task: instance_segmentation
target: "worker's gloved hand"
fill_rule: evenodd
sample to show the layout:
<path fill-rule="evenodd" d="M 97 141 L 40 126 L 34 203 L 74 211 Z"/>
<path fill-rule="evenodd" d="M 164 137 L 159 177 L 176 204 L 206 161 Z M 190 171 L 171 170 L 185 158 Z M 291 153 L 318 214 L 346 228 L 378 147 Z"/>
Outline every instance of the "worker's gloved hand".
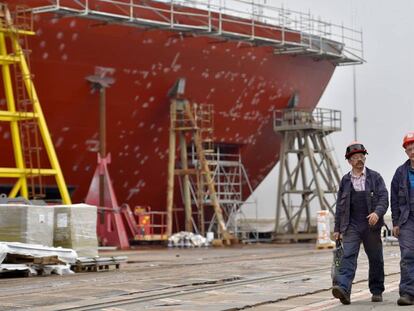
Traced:
<path fill-rule="evenodd" d="M 368 222 L 370 226 L 374 226 L 378 221 L 379 220 L 379 216 L 374 212 L 372 213 L 367 216 Z"/>
<path fill-rule="evenodd" d="M 392 232 L 393 230 L 393 235 L 398 238 L 400 234 L 400 230 L 399 226 L 394 226 Z"/>

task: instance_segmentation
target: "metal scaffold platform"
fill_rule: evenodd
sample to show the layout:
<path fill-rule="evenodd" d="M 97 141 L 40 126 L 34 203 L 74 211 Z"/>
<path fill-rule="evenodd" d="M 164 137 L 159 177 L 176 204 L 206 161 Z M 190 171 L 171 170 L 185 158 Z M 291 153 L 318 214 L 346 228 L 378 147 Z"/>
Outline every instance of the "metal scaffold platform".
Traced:
<path fill-rule="evenodd" d="M 279 170 L 275 227 L 273 239 L 290 239 L 295 240 L 316 238 L 316 225 L 311 222 L 312 215 L 316 219 L 316 211 L 321 210 L 329 211 L 333 216 L 336 197 L 340 180 L 339 167 L 336 163 L 327 139 L 328 135 L 341 129 L 341 111 L 317 108 L 312 112 L 291 108 L 293 109 L 278 110 L 274 111 L 274 131 L 282 136 L 282 140 L 279 163 Z"/>
<path fill-rule="evenodd" d="M 160 28 L 185 33 L 192 33 L 210 36 L 224 40 L 233 40 L 259 46 L 261 45 L 273 47 L 276 54 L 304 55 L 320 59 L 328 59 L 338 65 L 352 65 L 364 63 L 362 31 L 324 21 L 308 13 L 303 13 L 245 0 L 181 0 L 159 1 L 121 0 L 42 0 L 32 10 L 33 14 L 50 13 L 55 13 L 62 16 L 74 16 L 139 27 Z"/>
<path fill-rule="evenodd" d="M 27 42 L 27 36 L 34 35 L 32 16 L 26 9 L 16 7 L 14 12 L 10 13 L 7 6 L 0 3 L 0 65 L 2 69 L 2 82 L 8 110 L 0 110 L 0 122 L 9 122 L 15 163 L 15 167 L 0 167 L 0 178 L 11 180 L 16 180 L 8 196 L 12 198 L 19 194 L 26 199 L 35 199 L 44 198 L 45 194 L 43 189 L 44 179 L 49 176 L 54 177 L 64 204 L 70 204 L 71 200 L 67 189 L 59 163 L 34 85 L 28 59 L 29 52 Z M 49 168 L 42 163 L 46 158 L 49 162 Z M 42 154 L 46 151 L 46 155 Z"/>

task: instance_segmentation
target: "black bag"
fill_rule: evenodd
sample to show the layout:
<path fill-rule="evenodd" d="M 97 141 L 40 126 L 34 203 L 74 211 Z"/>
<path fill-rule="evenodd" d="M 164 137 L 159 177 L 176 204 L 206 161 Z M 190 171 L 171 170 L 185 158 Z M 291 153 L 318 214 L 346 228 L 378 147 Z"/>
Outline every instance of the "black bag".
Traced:
<path fill-rule="evenodd" d="M 336 240 L 336 247 L 333 251 L 333 260 L 331 272 L 332 284 L 333 286 L 337 285 L 336 277 L 339 275 L 339 271 L 344 253 L 343 247 L 342 240 Z"/>

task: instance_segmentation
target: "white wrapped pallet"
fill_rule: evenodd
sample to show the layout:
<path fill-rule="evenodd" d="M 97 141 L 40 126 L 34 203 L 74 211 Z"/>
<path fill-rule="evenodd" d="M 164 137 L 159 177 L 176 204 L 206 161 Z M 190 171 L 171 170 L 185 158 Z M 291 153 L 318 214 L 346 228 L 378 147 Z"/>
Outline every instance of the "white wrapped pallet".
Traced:
<path fill-rule="evenodd" d="M 0 204 L 0 241 L 13 242 L 19 242 L 33 244 L 39 244 L 47 246 L 53 246 L 53 223 L 54 219 L 53 214 L 54 206 L 43 206 L 19 204 Z"/>
<path fill-rule="evenodd" d="M 83 204 L 76 204 L 74 205 L 58 205 L 54 207 L 54 246 L 59 248 L 59 246 L 73 249 L 77 252 L 79 257 L 93 257 L 98 256 L 98 244 L 96 230 L 97 210 L 96 206 L 94 206 Z"/>

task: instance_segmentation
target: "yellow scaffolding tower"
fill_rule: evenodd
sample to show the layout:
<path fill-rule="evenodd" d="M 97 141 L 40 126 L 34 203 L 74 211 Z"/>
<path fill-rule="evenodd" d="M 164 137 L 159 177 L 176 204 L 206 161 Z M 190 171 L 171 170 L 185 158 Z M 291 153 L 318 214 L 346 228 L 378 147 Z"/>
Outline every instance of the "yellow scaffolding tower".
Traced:
<path fill-rule="evenodd" d="M 21 36 L 34 35 L 32 17 L 27 11 L 16 8 L 16 13 L 12 16 L 6 4 L 0 3 L 0 64 L 2 72 L 5 99 L 7 103 L 7 110 L 0 110 L 0 121 L 10 122 L 10 126 L 13 149 L 16 167 L 0 167 L 0 178 L 13 178 L 17 179 L 8 196 L 12 198 L 19 194 L 29 200 L 28 181 L 31 181 L 36 177 L 41 181 L 41 176 L 54 176 L 59 189 L 63 204 L 71 204 L 70 198 L 58 160 L 32 79 L 25 53 L 20 42 Z M 50 168 L 40 168 L 38 141 L 32 142 L 27 135 L 33 135 L 34 130 L 39 132 L 50 163 Z M 14 73 L 15 83 L 12 82 L 11 66 L 14 66 Z M 37 153 L 34 159 L 32 153 Z M 36 185 L 32 181 L 33 189 Z M 37 144 L 33 147 L 29 144 Z"/>

